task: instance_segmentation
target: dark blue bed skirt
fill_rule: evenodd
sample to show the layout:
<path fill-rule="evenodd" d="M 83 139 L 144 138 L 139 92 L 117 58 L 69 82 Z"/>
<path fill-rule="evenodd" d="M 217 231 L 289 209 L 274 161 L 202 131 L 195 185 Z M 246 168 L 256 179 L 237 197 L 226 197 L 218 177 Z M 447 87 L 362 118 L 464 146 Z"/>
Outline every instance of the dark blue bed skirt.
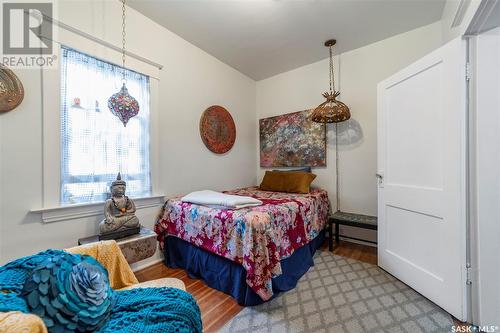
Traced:
<path fill-rule="evenodd" d="M 241 305 L 247 306 L 260 304 L 264 302 L 246 283 L 246 272 L 242 266 L 227 259 L 199 248 L 187 242 L 176 237 L 167 237 L 165 240 L 165 262 L 168 267 L 173 268 L 181 268 L 187 271 L 188 275 L 192 278 L 196 278 L 204 280 L 207 285 L 230 295 Z M 287 291 L 294 288 L 301 276 L 305 274 L 310 267 L 314 265 L 313 256 L 316 251 L 323 243 L 325 239 L 325 229 L 318 236 L 309 243 L 300 248 L 296 249 L 292 255 L 285 259 L 281 260 L 282 274 L 272 279 L 273 292 L 275 297 L 281 292 Z"/>

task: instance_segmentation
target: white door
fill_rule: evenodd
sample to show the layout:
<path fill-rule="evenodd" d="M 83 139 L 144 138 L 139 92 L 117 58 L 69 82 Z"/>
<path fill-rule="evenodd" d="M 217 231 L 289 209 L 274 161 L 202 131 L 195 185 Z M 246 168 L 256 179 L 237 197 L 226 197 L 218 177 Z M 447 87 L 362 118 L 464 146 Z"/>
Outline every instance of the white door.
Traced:
<path fill-rule="evenodd" d="M 465 299 L 466 295 L 466 163 L 466 42 L 460 39 L 456 39 L 422 58 L 408 67 L 380 83 L 378 87 L 378 172 L 380 176 L 378 194 L 379 241 L 378 250 L 378 260 L 379 266 L 419 292 L 457 318 L 464 321 L 466 313 Z"/>

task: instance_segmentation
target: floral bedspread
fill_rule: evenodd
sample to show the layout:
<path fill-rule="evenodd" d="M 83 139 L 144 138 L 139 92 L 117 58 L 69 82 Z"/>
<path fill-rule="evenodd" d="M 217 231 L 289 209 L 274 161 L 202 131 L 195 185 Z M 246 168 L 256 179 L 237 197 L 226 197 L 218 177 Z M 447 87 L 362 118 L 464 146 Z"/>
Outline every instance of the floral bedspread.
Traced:
<path fill-rule="evenodd" d="M 326 224 L 329 207 L 327 192 L 320 189 L 314 189 L 308 194 L 296 194 L 262 191 L 255 187 L 251 187 L 224 192 L 229 194 L 251 196 L 264 202 L 262 206 L 233 210 L 218 209 L 182 202 L 179 197 L 168 200 L 161 215 L 156 223 L 155 228 L 162 250 L 166 235 L 175 236 L 206 250 L 241 264 L 247 272 L 246 282 L 264 301 L 272 298 L 272 278 L 281 274 L 280 260 L 290 256 L 298 248 L 306 244 L 317 236 Z"/>

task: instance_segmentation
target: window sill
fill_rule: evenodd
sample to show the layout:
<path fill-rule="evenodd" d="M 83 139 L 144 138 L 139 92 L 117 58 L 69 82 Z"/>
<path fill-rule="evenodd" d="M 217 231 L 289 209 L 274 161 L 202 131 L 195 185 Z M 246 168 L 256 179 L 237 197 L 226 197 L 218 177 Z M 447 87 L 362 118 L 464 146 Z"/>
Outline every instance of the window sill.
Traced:
<path fill-rule="evenodd" d="M 49 208 L 33 209 L 29 212 L 36 214 L 41 214 L 42 223 L 49 223 L 95 216 L 103 215 L 103 208 L 104 202 L 94 202 L 92 203 L 87 203 L 64 206 Z M 149 197 L 137 198 L 133 198 L 137 210 L 146 208 L 157 207 L 163 205 L 165 196 L 163 195 L 154 195 Z"/>

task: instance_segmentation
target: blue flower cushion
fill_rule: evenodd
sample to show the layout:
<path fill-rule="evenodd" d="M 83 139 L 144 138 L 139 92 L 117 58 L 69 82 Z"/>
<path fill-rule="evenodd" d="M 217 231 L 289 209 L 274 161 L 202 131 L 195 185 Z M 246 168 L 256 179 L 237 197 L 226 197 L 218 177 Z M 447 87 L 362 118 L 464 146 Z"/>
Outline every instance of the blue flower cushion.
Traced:
<path fill-rule="evenodd" d="M 51 333 L 66 332 L 129 333 L 164 333 L 168 332 L 187 333 L 202 333 L 202 324 L 200 310 L 193 296 L 183 290 L 172 288 L 142 288 L 113 292 L 109 286 L 107 272 L 91 257 L 70 254 L 60 250 L 50 249 L 37 254 L 17 259 L 0 267 L 0 312 L 19 311 L 26 313 L 33 312 L 42 317 Z"/>
<path fill-rule="evenodd" d="M 29 311 L 41 317 L 50 332 L 96 331 L 107 321 L 114 303 L 114 293 L 110 286 L 107 272 L 93 257 L 72 254 L 61 251 L 56 252 L 49 256 L 35 267 L 25 282 L 22 293 L 27 303 Z"/>

